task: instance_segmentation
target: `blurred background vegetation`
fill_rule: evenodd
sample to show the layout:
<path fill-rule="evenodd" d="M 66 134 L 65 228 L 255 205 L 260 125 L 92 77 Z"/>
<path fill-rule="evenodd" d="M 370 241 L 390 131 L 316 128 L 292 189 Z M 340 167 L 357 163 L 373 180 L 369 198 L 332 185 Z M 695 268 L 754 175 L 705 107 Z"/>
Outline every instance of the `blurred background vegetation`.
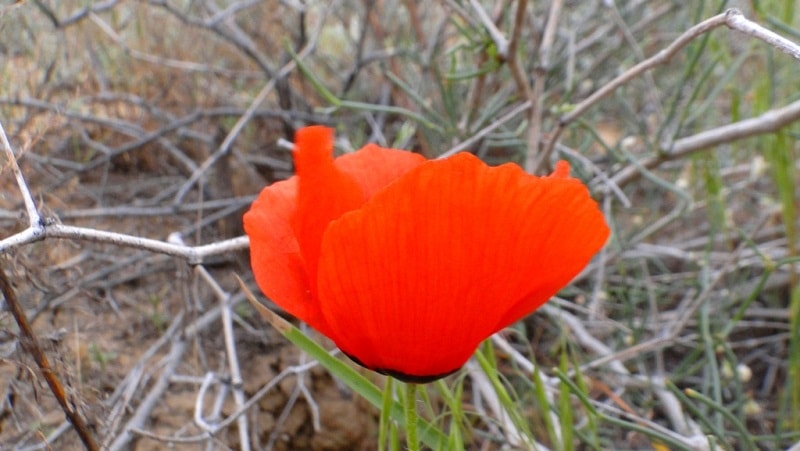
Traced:
<path fill-rule="evenodd" d="M 498 411 L 488 407 L 473 370 L 453 377 L 448 384 L 461 398 L 455 414 L 446 389 L 431 386 L 428 417 L 445 429 L 460 428 L 469 450 L 536 444 L 553 449 L 785 449 L 800 443 L 800 290 L 798 286 L 798 124 L 677 153 L 681 140 L 800 102 L 799 62 L 761 41 L 723 26 L 699 35 L 663 65 L 633 78 L 567 124 L 563 116 L 616 77 L 673 43 L 686 29 L 734 6 L 751 20 L 799 43 L 798 4 L 794 1 L 617 1 L 213 0 L 87 1 L 24 0 L 0 2 L 0 118 L 42 213 L 48 220 L 163 240 L 175 231 L 189 244 L 205 244 L 242 235 L 241 214 L 263 186 L 292 174 L 290 145 L 295 129 L 313 123 L 336 127 L 338 152 L 353 151 L 368 142 L 411 150 L 433 158 L 461 150 L 472 151 L 491 164 L 512 161 L 543 174 L 556 159 L 568 159 L 607 214 L 615 235 L 607 248 L 564 295 L 502 338 L 511 348 L 481 349 L 509 400 Z M 2 257 L 33 321 L 100 442 L 138 449 L 205 446 L 216 449 L 374 449 L 377 411 L 356 400 L 320 368 L 297 370 L 304 357 L 269 330 L 236 296 L 231 301 L 245 393 L 249 398 L 278 378 L 246 413 L 251 431 L 246 445 L 235 423 L 210 439 L 192 419 L 203 375 L 218 375 L 218 403 L 209 417 L 230 415 L 235 409 L 225 390 L 225 350 L 216 323 L 202 319 L 217 303 L 214 290 L 182 261 L 144 251 L 94 243 L 50 240 L 7 251 Z M 0 449 L 68 448 L 78 443 L 21 349 L 12 319 L 0 311 L 0 375 Z M 0 178 L 0 228 L 4 238 L 25 228 L 21 196 L 5 160 Z M 144 412 L 141 401 L 166 371 L 167 343 L 180 333 L 190 342 L 159 401 Z M 233 253 L 205 263 L 211 275 L 226 290 L 237 291 L 231 272 L 250 278 L 246 253 Z M 130 430 L 128 421 L 142 411 L 145 419 Z M 518 357 L 540 365 L 533 376 Z M 125 429 L 130 439 L 116 442 Z"/>

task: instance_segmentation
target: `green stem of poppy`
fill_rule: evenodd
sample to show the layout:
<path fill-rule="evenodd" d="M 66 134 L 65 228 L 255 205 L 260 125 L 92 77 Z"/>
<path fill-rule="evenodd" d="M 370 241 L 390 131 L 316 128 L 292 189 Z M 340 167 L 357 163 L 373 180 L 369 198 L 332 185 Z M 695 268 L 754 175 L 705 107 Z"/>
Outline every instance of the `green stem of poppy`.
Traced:
<path fill-rule="evenodd" d="M 285 320 L 261 304 L 241 279 L 237 277 L 241 288 L 252 305 L 261 315 L 268 322 L 286 338 L 319 362 L 324 367 L 336 378 L 343 382 L 373 405 L 380 409 L 384 408 L 383 398 L 380 390 L 370 381 L 346 363 L 335 358 L 327 351 Z M 434 449 L 443 449 L 448 437 L 437 427 L 418 417 L 417 426 L 420 432 L 419 437 L 427 447 Z M 400 403 L 396 403 L 392 400 L 389 415 L 398 425 L 404 421 L 404 410 Z M 397 430 L 392 427 L 389 431 L 393 432 Z"/>
<path fill-rule="evenodd" d="M 390 415 L 393 399 L 393 390 L 394 392 L 393 383 L 394 379 L 388 376 L 385 381 L 383 392 L 381 412 L 380 411 L 379 428 L 378 451 L 385 451 L 388 435 Z"/>
<path fill-rule="evenodd" d="M 406 429 L 406 435 L 407 447 L 409 451 L 420 451 L 420 445 L 417 434 L 417 423 L 416 400 L 416 395 L 417 385 L 413 383 L 406 383 L 405 409 Z"/>

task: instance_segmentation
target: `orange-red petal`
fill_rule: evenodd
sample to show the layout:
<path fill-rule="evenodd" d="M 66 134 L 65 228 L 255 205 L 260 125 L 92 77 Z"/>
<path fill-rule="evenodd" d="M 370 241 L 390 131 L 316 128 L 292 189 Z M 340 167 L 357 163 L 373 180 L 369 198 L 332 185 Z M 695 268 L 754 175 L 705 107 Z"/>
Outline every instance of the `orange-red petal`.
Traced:
<path fill-rule="evenodd" d="M 342 350 L 370 368 L 418 377 L 450 373 L 464 364 L 482 339 L 538 307 L 570 281 L 606 241 L 609 231 L 599 210 L 580 181 L 568 178 L 562 166 L 552 177 L 539 178 L 527 175 L 515 164 L 490 168 L 470 154 L 460 154 L 446 160 L 426 162 L 397 179 L 361 207 L 332 222 L 325 232 L 321 248 L 318 278 L 321 311 L 330 328 L 330 336 Z"/>
<path fill-rule="evenodd" d="M 336 167 L 353 179 L 362 191 L 365 201 L 410 170 L 426 161 L 423 156 L 402 150 L 383 148 L 373 144 L 368 144 L 357 151 L 343 155 L 335 160 Z"/>
<path fill-rule="evenodd" d="M 376 192 L 413 167 L 423 162 L 425 158 L 408 152 L 368 145 L 358 151 L 333 160 L 333 130 L 322 126 L 313 126 L 297 130 L 294 159 L 299 180 L 298 208 L 294 223 L 302 255 L 305 259 L 309 274 L 315 274 L 323 234 L 329 223 L 346 212 L 359 207 Z M 311 290 L 315 292 L 316 278 L 311 278 Z"/>
<path fill-rule="evenodd" d="M 316 274 L 316 269 L 319 258 L 319 249 L 323 234 L 329 223 L 344 213 L 360 206 L 366 200 L 362 191 L 353 179 L 336 167 L 333 156 L 333 130 L 322 126 L 304 127 L 296 132 L 294 158 L 298 180 L 297 211 L 293 220 L 293 225 L 308 274 Z M 311 278 L 311 291 L 315 292 L 316 279 Z"/>
<path fill-rule="evenodd" d="M 333 159 L 333 133 L 331 129 L 316 126 L 301 129 L 297 132 L 295 147 L 295 161 L 298 175 L 285 181 L 276 183 L 264 189 L 244 217 L 245 231 L 250 238 L 251 262 L 256 281 L 263 293 L 286 310 L 324 334 L 328 334 L 327 324 L 321 314 L 316 292 L 316 271 L 322 234 L 330 222 L 346 212 L 359 207 L 371 196 L 409 170 L 425 161 L 423 157 L 409 152 L 368 145 L 358 151 Z"/>
<path fill-rule="evenodd" d="M 309 278 L 291 222 L 296 213 L 297 187 L 297 178 L 293 177 L 285 181 L 278 182 L 264 189 L 243 218 L 244 229 L 250 240 L 251 265 L 257 283 L 263 293 L 294 315 L 303 319 L 311 326 L 323 333 L 328 333 L 328 329 L 317 303 L 310 290 Z"/>

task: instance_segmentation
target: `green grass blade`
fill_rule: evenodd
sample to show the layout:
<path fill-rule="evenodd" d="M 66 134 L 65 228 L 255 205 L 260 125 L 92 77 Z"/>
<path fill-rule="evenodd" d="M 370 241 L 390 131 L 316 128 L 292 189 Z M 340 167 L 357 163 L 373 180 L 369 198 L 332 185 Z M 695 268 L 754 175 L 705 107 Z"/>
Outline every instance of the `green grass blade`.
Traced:
<path fill-rule="evenodd" d="M 315 359 L 334 376 L 379 409 L 384 407 L 384 396 L 379 388 L 347 364 L 329 354 L 326 350 L 312 340 L 291 324 L 258 302 L 252 293 L 239 278 L 240 285 L 250 302 L 263 318 L 279 331 L 287 339 Z M 416 424 L 419 440 L 427 446 L 436 449 L 446 443 L 447 438 L 441 430 L 421 418 L 417 418 Z M 404 424 L 405 414 L 403 406 L 396 402 L 391 402 L 390 417 L 396 421 Z"/>

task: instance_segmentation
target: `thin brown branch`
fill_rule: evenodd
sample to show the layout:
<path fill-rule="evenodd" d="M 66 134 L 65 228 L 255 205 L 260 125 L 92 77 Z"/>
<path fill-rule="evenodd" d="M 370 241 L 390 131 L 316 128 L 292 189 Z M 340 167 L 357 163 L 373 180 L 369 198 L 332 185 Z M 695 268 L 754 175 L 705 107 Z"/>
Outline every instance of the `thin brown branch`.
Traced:
<path fill-rule="evenodd" d="M 161 401 L 170 384 L 170 379 L 175 373 L 178 366 L 183 362 L 182 358 L 188 347 L 188 342 L 182 337 L 173 342 L 170 351 L 161 361 L 164 366 L 164 369 L 156 380 L 147 396 L 142 401 L 119 435 L 111 444 L 108 449 L 113 451 L 118 450 L 128 449 L 130 441 L 134 439 L 134 430 L 139 428 L 146 422 L 157 403 Z"/>
<path fill-rule="evenodd" d="M 553 148 L 549 148 L 540 153 L 540 146 L 542 135 L 545 105 L 544 100 L 545 83 L 547 74 L 550 68 L 550 56 L 563 3 L 563 0 L 556 0 L 551 3 L 546 26 L 538 53 L 538 61 L 536 66 L 534 84 L 530 99 L 532 103 L 532 108 L 530 112 L 530 123 L 527 136 L 528 148 L 524 165 L 525 171 L 534 174 L 542 167 Z"/>
<path fill-rule="evenodd" d="M 40 223 L 41 219 L 30 191 L 18 163 L 12 147 L 3 128 L 2 123 L 0 123 L 0 142 L 7 157 L 24 202 L 28 219 L 29 225 L 34 226 Z"/>
<path fill-rule="evenodd" d="M 692 27 L 684 33 L 670 45 L 653 56 L 632 67 L 598 90 L 577 105 L 568 113 L 558 119 L 561 127 L 574 121 L 592 106 L 602 99 L 614 92 L 619 87 L 645 72 L 659 65 L 668 63 L 674 55 L 696 38 L 714 29 L 726 24 L 733 10 L 712 17 Z"/>
<path fill-rule="evenodd" d="M 470 0 L 470 4 L 481 23 L 489 34 L 496 48 L 497 53 L 500 58 L 504 59 L 508 58 L 509 52 L 509 42 L 503 33 L 499 30 L 481 4 L 476 0 Z"/>
<path fill-rule="evenodd" d="M 726 24 L 728 27 L 749 35 L 761 40 L 796 59 L 800 61 L 800 46 L 794 42 L 787 39 L 770 30 L 763 27 L 747 19 L 742 13 L 735 9 L 731 9 L 726 12 L 727 19 Z"/>
<path fill-rule="evenodd" d="M 610 181 L 614 184 L 622 186 L 638 178 L 641 174 L 643 169 L 652 169 L 667 161 L 679 159 L 695 152 L 754 136 L 775 132 L 789 124 L 800 119 L 800 101 L 795 101 L 787 106 L 766 112 L 762 115 L 701 132 L 694 135 L 676 140 L 674 143 L 663 145 L 660 153 L 640 161 L 637 165 L 629 165 L 616 174 Z"/>
<path fill-rule="evenodd" d="M 206 257 L 217 254 L 247 248 L 249 239 L 245 236 L 204 245 L 191 247 L 153 239 L 95 229 L 57 224 L 51 224 L 46 226 L 32 226 L 21 232 L 0 241 L 0 254 L 7 252 L 20 246 L 47 238 L 61 238 L 90 241 L 140 249 L 186 259 L 188 263 L 193 265 L 202 263 Z"/>
<path fill-rule="evenodd" d="M 695 39 L 704 34 L 723 25 L 761 40 L 800 60 L 800 46 L 793 42 L 749 20 L 738 9 L 732 8 L 722 13 L 712 17 L 690 28 L 669 45 L 653 56 L 632 67 L 579 103 L 568 113 L 561 117 L 557 126 L 546 147 L 545 154 L 552 152 L 556 142 L 565 128 L 598 102 L 612 93 L 618 88 L 633 79 L 657 66 L 668 63 L 674 55 Z"/>
<path fill-rule="evenodd" d="M 15 292 L 2 267 L 0 267 L 0 290 L 20 330 L 20 342 L 24 350 L 29 353 L 36 363 L 41 373 L 66 416 L 75 429 L 80 439 L 88 450 L 94 451 L 99 449 L 85 421 L 75 406 L 68 398 L 64 388 L 41 348 L 24 311 L 18 301 Z"/>
<path fill-rule="evenodd" d="M 278 71 L 265 85 L 250 105 L 244 114 L 239 118 L 218 148 L 189 178 L 181 187 L 175 196 L 174 205 L 179 205 L 189 191 L 201 178 L 207 171 L 223 157 L 228 154 L 234 142 L 243 130 L 245 126 L 254 116 L 256 111 L 282 79 L 291 73 L 297 67 L 297 60 L 303 59 L 315 50 L 318 39 L 321 34 L 325 21 L 323 17 L 317 25 L 312 38 L 297 54 L 296 60 L 291 60 L 282 67 Z"/>
<path fill-rule="evenodd" d="M 545 154 L 550 154 L 565 127 L 573 122 L 591 107 L 623 85 L 647 71 L 659 65 L 668 63 L 675 54 L 697 37 L 726 23 L 730 11 L 715 16 L 692 27 L 684 33 L 670 45 L 653 56 L 632 67 L 596 91 L 578 104 L 568 113 L 559 118 L 559 122 L 545 149 Z"/>
<path fill-rule="evenodd" d="M 424 48 L 426 40 L 424 31 L 424 27 L 420 22 L 419 12 L 416 4 L 416 0 L 404 0 L 404 4 L 408 12 L 410 20 L 418 46 L 418 48 Z"/>
<path fill-rule="evenodd" d="M 119 0 L 111 0 L 104 2 L 94 4 L 90 6 L 84 7 L 73 13 L 68 17 L 64 19 L 59 19 L 53 10 L 42 1 L 35 0 L 33 3 L 51 22 L 54 27 L 62 29 L 81 21 L 92 14 L 106 11 L 115 7 L 119 2 Z"/>
<path fill-rule="evenodd" d="M 478 131 L 469 138 L 452 147 L 437 157 L 440 158 L 446 158 L 460 152 L 468 149 L 475 143 L 502 125 L 521 114 L 531 106 L 531 101 L 525 101 L 511 109 L 500 117 Z"/>
<path fill-rule="evenodd" d="M 517 50 L 519 43 L 521 34 L 524 24 L 524 20 L 527 7 L 527 0 L 518 0 L 514 23 L 514 27 L 511 34 L 511 38 L 508 44 L 508 52 L 506 56 L 506 60 L 518 90 L 522 98 L 533 100 L 533 95 L 525 72 L 520 64 L 519 57 Z"/>
<path fill-rule="evenodd" d="M 222 313 L 221 318 L 223 334 L 229 368 L 234 400 L 236 408 L 241 409 L 245 402 L 245 395 L 242 385 L 243 383 L 233 329 L 231 308 L 229 302 L 230 294 L 224 291 L 219 284 L 203 266 L 199 265 L 194 268 L 195 272 L 211 287 L 218 299 L 220 308 Z M 240 416 L 237 420 L 237 430 L 239 434 L 239 446 L 242 451 L 250 451 L 249 430 L 247 419 L 245 416 Z M 201 427 L 208 424 L 197 422 Z"/>

